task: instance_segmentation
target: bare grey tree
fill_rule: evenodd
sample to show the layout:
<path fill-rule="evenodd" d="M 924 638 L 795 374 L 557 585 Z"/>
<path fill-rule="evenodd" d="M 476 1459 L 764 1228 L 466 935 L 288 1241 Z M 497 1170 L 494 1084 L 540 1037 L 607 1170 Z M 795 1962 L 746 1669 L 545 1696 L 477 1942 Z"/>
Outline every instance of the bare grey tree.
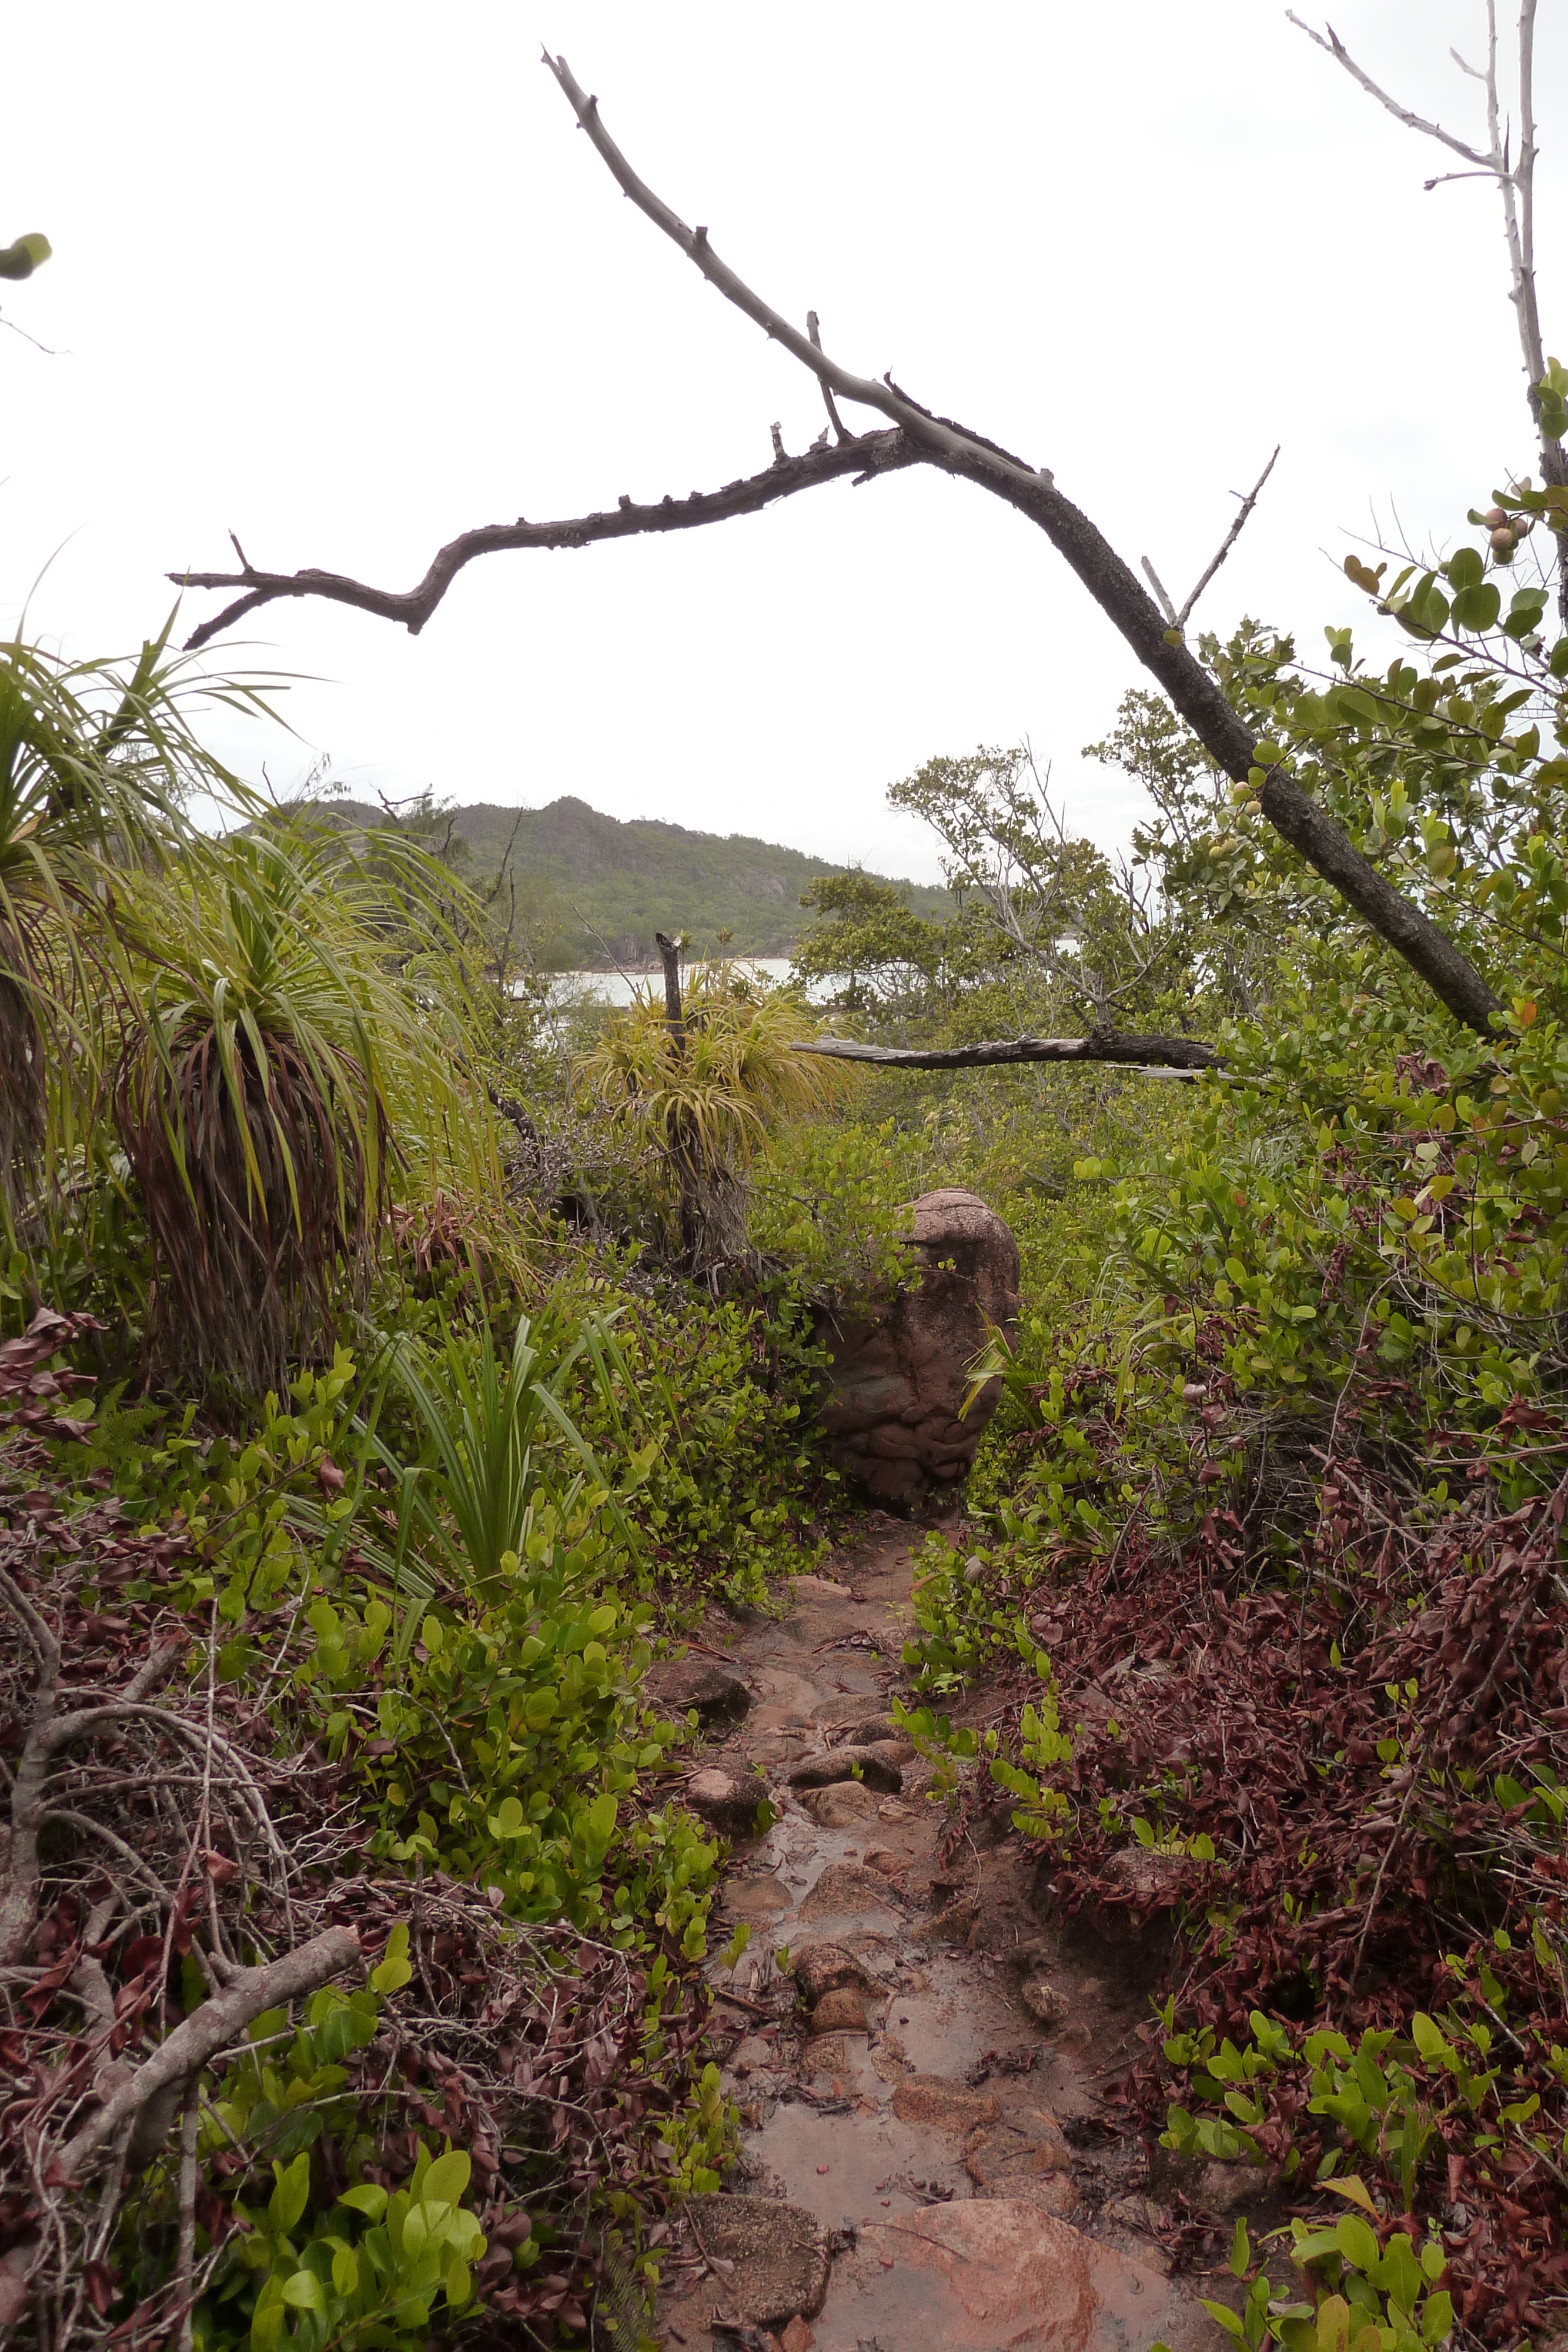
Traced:
<path fill-rule="evenodd" d="M 1533 89 L 1534 42 L 1538 0 L 1521 0 L 1517 32 L 1518 146 L 1514 149 L 1512 123 L 1504 111 L 1499 79 L 1499 39 L 1496 0 L 1485 0 L 1486 44 L 1484 66 L 1472 66 L 1454 48 L 1448 53 L 1462 75 L 1482 86 L 1486 118 L 1486 144 L 1479 146 L 1415 112 L 1385 89 L 1353 57 L 1330 25 L 1320 32 L 1287 8 L 1287 19 L 1335 61 L 1373 99 L 1406 127 L 1437 142 L 1459 158 L 1465 168 L 1436 174 L 1423 184 L 1427 193 L 1456 181 L 1480 178 L 1492 181 L 1500 198 L 1510 275 L 1510 299 L 1515 313 L 1531 414 L 1538 439 L 1542 481 L 1549 486 L 1568 486 L 1568 457 L 1560 433 L 1550 430 L 1542 399 L 1548 389 L 1548 362 L 1541 325 L 1535 269 L 1534 175 L 1538 152 Z M 1560 612 L 1568 625 L 1568 560 L 1561 563 L 1558 588 Z"/>
<path fill-rule="evenodd" d="M 276 598 L 319 596 L 422 628 L 465 563 L 502 548 L 570 547 L 653 530 L 691 528 L 762 509 L 776 499 L 847 477 L 859 482 L 915 464 L 936 466 L 1006 500 L 1046 534 L 1227 776 L 1253 785 L 1267 820 L 1417 975 L 1460 1024 L 1488 1038 L 1500 1005 L 1484 978 L 1424 910 L 1372 866 L 1337 823 L 1278 764 L 1258 762 L 1259 740 L 1168 617 L 1088 517 L 1058 488 L 1051 468 L 1034 467 L 979 433 L 930 411 L 892 381 L 856 374 L 826 352 L 813 315 L 804 331 L 777 311 L 719 257 L 704 226 L 690 227 L 637 175 L 603 125 L 596 97 L 581 89 L 563 58 L 544 58 L 589 139 L 626 194 L 728 300 L 817 377 L 835 430 L 841 431 L 837 402 L 866 407 L 890 420 L 885 429 L 819 445 L 798 457 L 776 451 L 766 471 L 678 503 L 668 496 L 655 507 L 638 507 L 623 496 L 617 509 L 555 523 L 496 525 L 467 532 L 442 549 L 415 589 L 393 593 L 316 568 L 289 573 L 262 572 L 242 560 L 241 572 L 172 573 L 182 587 L 238 591 L 235 600 L 192 635 L 193 647 Z"/>

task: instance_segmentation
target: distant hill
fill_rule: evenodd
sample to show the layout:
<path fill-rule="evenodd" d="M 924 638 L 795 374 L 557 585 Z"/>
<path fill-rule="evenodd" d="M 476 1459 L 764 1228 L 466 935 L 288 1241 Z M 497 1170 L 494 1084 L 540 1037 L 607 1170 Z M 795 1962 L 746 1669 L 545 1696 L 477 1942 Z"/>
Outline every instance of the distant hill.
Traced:
<path fill-rule="evenodd" d="M 844 871 L 842 865 L 741 835 L 722 836 L 653 819 L 621 821 L 598 813 L 578 797 L 564 796 L 539 809 L 526 810 L 480 803 L 439 812 L 437 840 L 452 826 L 453 845 L 466 849 L 461 870 L 476 885 L 489 886 L 511 844 L 508 869 L 517 883 L 519 919 L 527 922 L 545 961 L 561 967 L 652 962 L 653 931 L 685 932 L 700 950 L 728 930 L 737 954 L 778 956 L 790 953 L 813 919 L 798 902 L 815 877 Z M 386 822 L 381 810 L 341 799 L 320 803 L 321 814 L 351 825 L 375 826 Z M 900 882 L 913 908 L 923 914 L 950 914 L 954 902 L 943 887 Z"/>

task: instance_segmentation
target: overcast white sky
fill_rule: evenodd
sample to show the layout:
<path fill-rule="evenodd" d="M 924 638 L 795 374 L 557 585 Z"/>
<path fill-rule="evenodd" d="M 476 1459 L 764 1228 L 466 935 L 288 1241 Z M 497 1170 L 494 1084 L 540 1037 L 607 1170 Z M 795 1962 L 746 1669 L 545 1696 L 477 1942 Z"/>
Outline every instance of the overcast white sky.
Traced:
<path fill-rule="evenodd" d="M 648 6 L 645 0 L 270 0 L 267 7 L 77 0 L 9 18 L 0 239 L 41 228 L 56 257 L 0 307 L 58 356 L 0 331 L 0 614 L 83 654 L 129 646 L 162 620 L 170 569 L 224 565 L 230 526 L 262 566 L 320 565 L 403 587 L 459 529 L 713 487 L 767 463 L 772 418 L 799 450 L 822 424 L 815 383 L 716 295 L 614 189 L 538 57 L 562 50 L 642 173 L 781 310 L 818 310 L 833 352 L 1049 466 L 1132 562 L 1146 551 L 1181 597 L 1276 440 L 1284 447 L 1265 502 L 1197 617 L 1223 628 L 1246 609 L 1296 628 L 1315 658 L 1322 627 L 1364 610 L 1334 567 L 1374 502 L 1418 538 L 1447 535 L 1531 449 L 1493 194 L 1477 184 L 1421 192 L 1439 156 L 1375 109 L 1265 0 L 1039 0 Z M 287 784 L 322 750 L 349 786 L 538 804 L 569 791 L 619 816 L 650 814 L 934 878 L 927 837 L 883 806 L 883 787 L 933 754 L 1030 735 L 1079 826 L 1107 844 L 1125 835 L 1134 795 L 1078 751 L 1106 727 L 1134 666 L 1039 532 L 971 487 L 912 473 L 858 490 L 841 484 L 721 529 L 570 553 L 503 555 L 470 567 L 422 637 L 321 604 L 274 605 L 223 658 L 308 674 L 286 704 L 301 741 L 214 734 L 232 756 Z M 1333 23 L 1367 67 L 1454 127 L 1479 127 L 1448 44 L 1476 50 L 1480 0 L 1336 0 Z M 1543 0 L 1540 40 L 1542 296 L 1549 349 L 1568 349 L 1565 0 Z"/>

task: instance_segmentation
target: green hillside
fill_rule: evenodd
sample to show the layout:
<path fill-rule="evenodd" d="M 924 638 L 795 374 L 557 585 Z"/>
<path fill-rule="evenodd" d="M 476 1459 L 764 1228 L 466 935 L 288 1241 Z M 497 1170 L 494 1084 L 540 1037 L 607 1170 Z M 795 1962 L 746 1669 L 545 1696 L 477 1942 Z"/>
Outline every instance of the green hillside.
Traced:
<path fill-rule="evenodd" d="M 623 822 L 598 813 L 579 798 L 565 795 L 537 810 L 478 803 L 442 811 L 434 824 L 437 842 L 447 834 L 467 879 L 487 887 L 509 850 L 508 871 L 517 881 L 518 913 L 542 961 L 560 968 L 650 961 L 654 929 L 685 933 L 700 948 L 727 931 L 737 953 L 779 956 L 791 952 L 812 919 L 799 901 L 815 877 L 843 870 L 832 861 L 737 834 L 724 837 L 651 818 Z M 922 914 L 951 912 L 953 902 L 945 888 L 903 882 L 911 907 Z M 382 813 L 354 803 L 329 803 L 334 816 L 366 824 L 386 822 Z"/>

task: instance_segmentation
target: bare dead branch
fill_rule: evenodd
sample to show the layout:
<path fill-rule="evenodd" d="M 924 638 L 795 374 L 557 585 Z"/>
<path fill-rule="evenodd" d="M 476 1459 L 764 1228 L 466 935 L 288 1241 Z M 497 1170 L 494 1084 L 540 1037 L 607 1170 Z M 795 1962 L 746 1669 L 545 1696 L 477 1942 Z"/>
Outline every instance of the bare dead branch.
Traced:
<path fill-rule="evenodd" d="M 1218 551 L 1178 612 L 1148 556 L 1141 558 L 1142 567 L 1172 628 L 1184 629 L 1201 594 L 1221 567 L 1247 523 L 1280 453 L 1278 444 L 1260 478 L 1242 503 Z"/>
<path fill-rule="evenodd" d="M 1523 297 L 1521 307 L 1521 321 L 1526 342 L 1526 362 L 1534 383 L 1544 374 L 1544 349 L 1542 341 L 1534 280 L 1533 170 L 1538 152 L 1533 100 L 1533 46 L 1537 0 L 1521 0 L 1519 31 L 1521 136 L 1519 160 L 1515 169 L 1521 205 L 1520 268 Z"/>
<path fill-rule="evenodd" d="M 1057 489 L 1050 469 L 1036 469 L 984 436 L 922 407 L 891 383 L 855 375 L 836 362 L 744 283 L 715 253 L 705 227 L 690 228 L 635 174 L 600 121 L 597 100 L 580 89 L 562 58 L 545 58 L 591 140 L 624 192 L 728 299 L 841 398 L 877 409 L 900 429 L 815 448 L 723 491 L 654 509 L 635 509 L 626 499 L 619 516 L 591 516 L 569 524 L 498 526 L 465 534 L 442 550 L 418 590 L 397 595 L 336 575 L 309 570 L 288 575 L 179 574 L 180 585 L 246 590 L 234 605 L 192 635 L 193 647 L 260 604 L 280 596 L 320 595 L 420 628 L 457 571 L 477 555 L 503 548 L 572 546 L 649 530 L 690 527 L 760 509 L 777 496 L 833 479 L 853 469 L 857 480 L 925 459 L 1005 499 L 1045 533 L 1232 781 L 1248 782 L 1255 766 L 1257 739 L 1138 581 L 1086 515 Z M 1488 1038 L 1500 1004 L 1484 980 L 1427 914 L 1376 871 L 1333 821 L 1276 766 L 1256 788 L 1263 814 L 1464 1024 Z"/>
<path fill-rule="evenodd" d="M 39 1671 L 30 1729 L 11 1790 L 11 1825 L 5 1848 L 4 1885 L 0 1885 L 0 1966 L 20 1959 L 33 1928 L 38 1879 L 37 1838 L 48 1752 L 42 1745 L 52 1725 L 60 1660 L 59 1644 L 42 1616 L 6 1571 L 0 1570 L 0 1596 L 19 1621 L 38 1654 Z"/>
<path fill-rule="evenodd" d="M 1247 494 L 1220 546 L 1176 615 L 1175 625 L 1185 628 L 1200 596 L 1221 567 L 1239 537 L 1278 459 L 1281 446 L 1277 446 L 1251 491 Z"/>
<path fill-rule="evenodd" d="M 829 418 L 838 442 L 842 443 L 850 437 L 841 422 L 833 396 L 831 388 L 825 379 L 818 378 Z M 808 336 L 814 349 L 821 350 L 820 324 L 818 314 L 814 310 L 807 313 Z"/>
<path fill-rule="evenodd" d="M 198 2160 L 201 2107 L 195 2083 L 187 2089 L 182 2128 L 179 2187 L 179 2230 L 175 2281 L 175 2307 L 180 2315 L 178 2352 L 192 2352 L 193 2331 L 193 2282 L 197 2196 L 200 2178 Z"/>
<path fill-rule="evenodd" d="M 350 1929 L 334 1927 L 270 1964 L 240 1971 L 222 1992 L 203 2003 L 172 2032 L 67 2144 L 57 2161 L 63 2177 L 75 2179 L 87 2158 L 131 2124 L 161 2092 L 190 2083 L 204 2066 L 262 2013 L 314 1990 L 359 1964 L 361 1953 L 358 1936 Z"/>
<path fill-rule="evenodd" d="M 69 1987 L 81 2001 L 85 2011 L 104 2037 L 111 2033 L 117 2021 L 116 1996 L 100 1959 L 94 1955 L 93 1947 L 100 1942 L 121 1902 L 118 1893 L 96 1904 L 81 1932 L 82 1955 L 69 1979 Z"/>
<path fill-rule="evenodd" d="M 1486 0 L 1487 49 L 1485 68 L 1471 67 L 1455 49 L 1449 52 L 1462 74 L 1483 86 L 1489 144 L 1484 152 L 1401 105 L 1355 62 L 1331 26 L 1322 35 L 1288 9 L 1287 18 L 1344 68 L 1364 90 L 1403 124 L 1443 144 L 1472 168 L 1469 172 L 1438 173 L 1423 184 L 1428 192 L 1460 177 L 1483 176 L 1494 181 L 1501 201 L 1511 276 L 1510 297 L 1515 310 L 1527 383 L 1527 397 L 1539 439 L 1543 478 L 1549 485 L 1568 482 L 1568 453 L 1541 432 L 1539 386 L 1546 373 L 1546 362 L 1535 279 L 1533 179 L 1537 148 L 1533 89 L 1534 37 L 1537 0 L 1521 0 L 1518 34 L 1518 68 L 1521 131 L 1518 159 L 1511 160 L 1499 86 L 1496 0 Z M 1568 570 L 1567 566 L 1559 583 L 1559 608 L 1568 624 Z"/>
<path fill-rule="evenodd" d="M 1369 94 L 1402 124 L 1438 142 L 1489 173 L 1496 171 L 1494 161 L 1437 123 L 1417 115 L 1384 89 L 1355 61 L 1330 26 L 1321 34 L 1290 9 L 1286 9 L 1287 19 L 1335 60 Z"/>
<path fill-rule="evenodd" d="M 570 549 L 649 533 L 698 528 L 762 510 L 776 499 L 851 476 L 867 478 L 919 463 L 923 453 L 894 430 L 847 439 L 841 446 L 812 449 L 711 492 L 640 505 L 624 497 L 616 509 L 556 522 L 497 524 L 465 531 L 440 550 L 417 586 L 403 592 L 379 589 L 344 575 L 311 568 L 296 572 L 182 572 L 168 575 L 175 584 L 189 588 L 245 591 L 235 603 L 194 630 L 185 644 L 193 651 L 250 613 L 277 599 L 313 596 L 350 606 L 421 633 L 460 572 L 479 556 L 509 551 Z"/>
<path fill-rule="evenodd" d="M 167 1677 L 188 1646 L 186 1638 L 181 1637 L 154 1650 L 129 1683 L 120 1696 L 123 1703 L 133 1704 L 145 1700 Z"/>
<path fill-rule="evenodd" d="M 1199 1041 L 1179 1035 L 1104 1033 L 1087 1036 L 1055 1038 L 1030 1036 L 948 1048 L 893 1048 L 850 1040 L 819 1038 L 800 1044 L 799 1050 L 833 1059 L 909 1068 L 941 1069 L 996 1066 L 1032 1063 L 1107 1063 L 1133 1066 L 1150 1074 L 1157 1070 L 1191 1074 L 1221 1065 L 1222 1055 Z"/>
<path fill-rule="evenodd" d="M 147 1885 L 161 1903 L 167 1904 L 171 1898 L 169 1891 L 127 1843 L 111 1828 L 71 1808 L 52 1805 L 39 1816 L 38 1829 L 57 1823 L 73 1828 L 80 1834 L 96 1838 L 111 1850 L 124 1866 L 131 1870 Z"/>
<path fill-rule="evenodd" d="M 1154 591 L 1160 606 L 1172 628 L 1180 626 L 1175 604 L 1149 558 L 1145 556 L 1140 559 L 1142 567 Z"/>
<path fill-rule="evenodd" d="M 580 122 L 624 192 L 733 303 L 843 398 L 875 407 L 903 427 L 908 439 L 925 444 L 935 461 L 1006 499 L 1044 530 L 1226 772 L 1239 782 L 1251 774 L 1257 740 L 1090 520 L 1058 490 L 1050 469 L 1036 469 L 981 436 L 922 408 L 891 384 L 854 375 L 833 362 L 719 261 L 704 229 L 690 229 L 633 172 L 603 127 L 596 100 L 581 89 L 561 58 L 545 59 L 572 106 Z M 1458 1020 L 1486 1037 L 1500 1004 L 1483 979 L 1425 913 L 1377 873 L 1340 828 L 1278 767 L 1269 770 L 1258 793 L 1264 814 L 1390 946 L 1405 958 Z"/>
<path fill-rule="evenodd" d="M 670 238 L 723 295 L 841 397 L 880 412 L 936 454 L 972 462 L 980 458 L 992 471 L 1027 485 L 1038 478 L 1028 464 L 966 428 L 937 417 L 897 390 L 890 381 L 858 376 L 837 362 L 745 283 L 713 250 L 706 226 L 690 227 L 637 175 L 601 123 L 596 97 L 583 90 L 562 57 L 542 58 L 571 104 L 580 123 L 626 195 Z"/>
<path fill-rule="evenodd" d="M 57 1642 L 42 1613 L 5 1570 L 0 1568 L 0 1595 L 18 1619 L 38 1659 L 40 1670 L 39 1700 L 45 1696 L 46 1685 L 51 1705 L 57 1682 L 59 1654 Z"/>

